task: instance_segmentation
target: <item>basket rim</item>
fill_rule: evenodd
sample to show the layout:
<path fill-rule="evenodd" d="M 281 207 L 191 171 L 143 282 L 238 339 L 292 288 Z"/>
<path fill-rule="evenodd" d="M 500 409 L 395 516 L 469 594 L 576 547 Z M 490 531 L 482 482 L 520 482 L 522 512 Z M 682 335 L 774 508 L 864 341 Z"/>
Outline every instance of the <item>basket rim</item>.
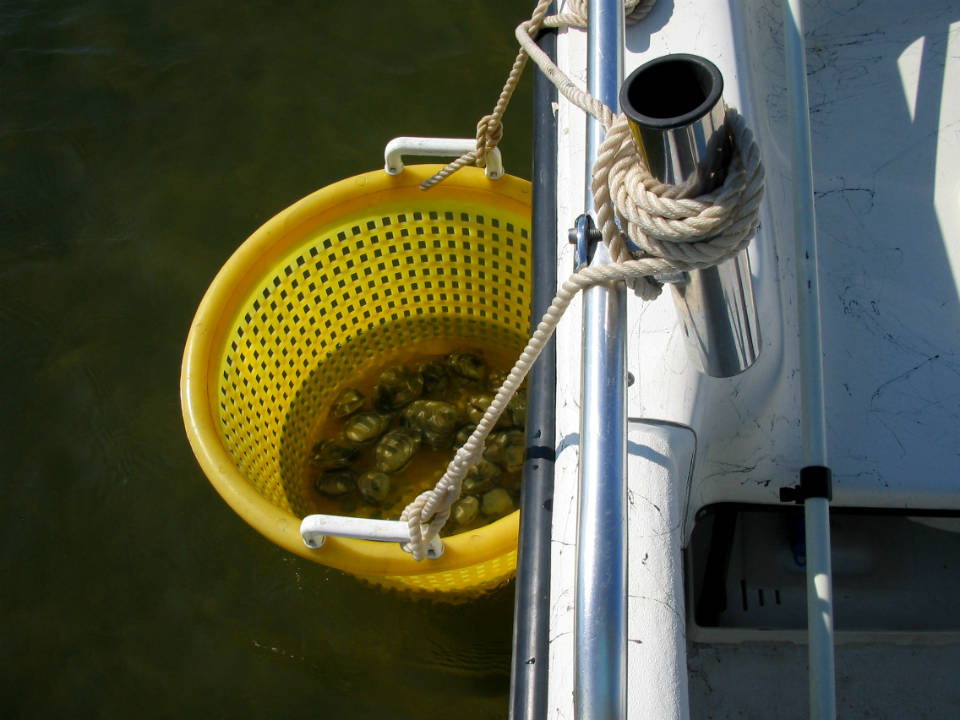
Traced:
<path fill-rule="evenodd" d="M 320 549 L 310 549 L 303 543 L 299 532 L 300 518 L 276 506 L 256 491 L 239 470 L 221 441 L 217 423 L 215 388 L 210 380 L 217 374 L 220 349 L 238 303 L 246 297 L 253 278 L 263 277 L 256 271 L 274 266 L 274 260 L 290 248 L 283 238 L 302 237 L 306 225 L 316 225 L 318 216 L 336 217 L 364 204 L 373 208 L 378 203 L 370 201 L 418 190 L 419 184 L 444 166 L 440 165 L 406 165 L 401 175 L 391 176 L 381 169 L 349 177 L 315 191 L 276 214 L 255 231 L 235 251 L 218 272 L 202 298 L 189 330 L 181 365 L 180 396 L 186 434 L 198 463 L 217 492 L 237 514 L 265 537 L 290 552 L 328 566 L 361 575 L 416 575 L 468 568 L 516 550 L 520 510 L 478 529 L 444 538 L 445 552 L 441 558 L 417 563 L 396 544 L 330 537 Z M 531 192 L 529 181 L 509 175 L 490 181 L 479 168 L 466 167 L 429 191 L 432 196 L 511 206 L 512 211 L 529 211 Z"/>

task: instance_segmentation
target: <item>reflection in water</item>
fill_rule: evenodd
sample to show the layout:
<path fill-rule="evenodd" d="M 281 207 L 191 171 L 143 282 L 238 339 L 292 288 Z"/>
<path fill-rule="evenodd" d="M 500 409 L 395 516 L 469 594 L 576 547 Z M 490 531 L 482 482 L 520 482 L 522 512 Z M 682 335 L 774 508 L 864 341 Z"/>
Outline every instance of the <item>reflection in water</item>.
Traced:
<path fill-rule="evenodd" d="M 0 569 L 7 580 L 0 591 L 4 644 L 11 659 L 0 680 L 5 716 L 226 716 L 372 718 L 454 713 L 475 719 L 506 716 L 513 586 L 466 606 L 453 607 L 401 600 L 275 548 L 236 517 L 209 487 L 184 438 L 177 392 L 180 359 L 189 322 L 209 281 L 237 245 L 268 217 L 320 186 L 381 165 L 383 144 L 397 134 L 467 135 L 492 103 L 514 54 L 513 28 L 528 8 L 511 3 L 424 2 L 378 5 L 376 15 L 356 3 L 230 4 L 209 0 L 180 4 L 94 0 L 10 2 L 0 8 L 4 111 L 0 134 L 0 347 L 5 477 L 0 489 Z M 528 93 L 519 94 L 508 116 L 504 152 L 509 171 L 529 175 Z"/>

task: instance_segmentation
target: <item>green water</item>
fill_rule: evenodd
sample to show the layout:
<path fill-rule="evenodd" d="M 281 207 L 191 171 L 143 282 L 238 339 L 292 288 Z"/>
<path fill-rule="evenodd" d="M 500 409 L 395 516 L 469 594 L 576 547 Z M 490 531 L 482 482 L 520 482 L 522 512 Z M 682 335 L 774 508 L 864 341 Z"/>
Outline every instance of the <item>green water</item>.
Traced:
<path fill-rule="evenodd" d="M 397 135 L 468 136 L 495 100 L 514 53 L 513 28 L 530 8 L 514 1 L 314 2 L 263 3 L 5 0 L 0 7 L 0 395 L 2 402 L 0 521 L 0 711 L 4 717 L 149 717 L 506 718 L 513 586 L 469 605 L 453 607 L 406 601 L 367 588 L 341 573 L 298 559 L 269 544 L 232 513 L 204 479 L 184 438 L 178 398 L 179 364 L 189 323 L 206 286 L 233 249 L 261 223 L 300 197 L 337 179 L 381 166 L 385 141 Z M 529 177 L 529 77 L 507 118 L 503 148 L 508 170 Z"/>

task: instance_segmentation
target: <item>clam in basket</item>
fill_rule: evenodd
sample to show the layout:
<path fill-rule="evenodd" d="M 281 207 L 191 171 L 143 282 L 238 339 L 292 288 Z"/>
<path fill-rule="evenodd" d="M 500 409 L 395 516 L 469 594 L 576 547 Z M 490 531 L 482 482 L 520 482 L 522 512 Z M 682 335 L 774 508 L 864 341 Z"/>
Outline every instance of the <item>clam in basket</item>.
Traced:
<path fill-rule="evenodd" d="M 368 368 L 416 348 L 448 352 L 464 346 L 491 348 L 515 356 L 524 348 L 529 327 L 530 271 L 530 183 L 508 175 L 493 179 L 468 166 L 427 192 L 417 186 L 442 167 L 438 165 L 407 166 L 393 162 L 393 172 L 375 171 L 352 177 L 319 190 L 273 217 L 240 246 L 217 275 L 202 300 L 190 330 L 182 365 L 181 400 L 187 434 L 197 459 L 216 490 L 241 517 L 270 540 L 293 553 L 386 587 L 450 598 L 474 595 L 506 582 L 515 573 L 519 510 L 472 531 L 444 537 L 441 556 L 416 563 L 387 531 L 383 542 L 345 537 L 325 537 L 307 529 L 313 508 L 302 478 L 317 428 L 347 379 Z M 344 518 L 345 534 L 374 536 L 389 523 Z"/>

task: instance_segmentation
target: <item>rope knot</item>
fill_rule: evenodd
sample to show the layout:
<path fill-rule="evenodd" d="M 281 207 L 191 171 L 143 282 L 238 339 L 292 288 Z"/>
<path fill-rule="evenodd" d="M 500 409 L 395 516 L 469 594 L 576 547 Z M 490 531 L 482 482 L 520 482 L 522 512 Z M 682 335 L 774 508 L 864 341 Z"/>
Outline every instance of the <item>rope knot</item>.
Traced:
<path fill-rule="evenodd" d="M 586 28 L 588 23 L 588 0 L 568 0 L 566 12 L 545 18 L 544 25 L 554 27 L 573 27 Z M 625 0 L 624 5 L 625 21 L 627 25 L 632 25 L 637 23 L 647 16 L 656 3 L 656 0 Z"/>
<path fill-rule="evenodd" d="M 498 144 L 502 138 L 503 134 L 503 126 L 501 121 L 493 115 L 486 115 L 478 122 L 476 130 L 476 166 L 482 168 L 486 167 L 487 156 Z"/>

